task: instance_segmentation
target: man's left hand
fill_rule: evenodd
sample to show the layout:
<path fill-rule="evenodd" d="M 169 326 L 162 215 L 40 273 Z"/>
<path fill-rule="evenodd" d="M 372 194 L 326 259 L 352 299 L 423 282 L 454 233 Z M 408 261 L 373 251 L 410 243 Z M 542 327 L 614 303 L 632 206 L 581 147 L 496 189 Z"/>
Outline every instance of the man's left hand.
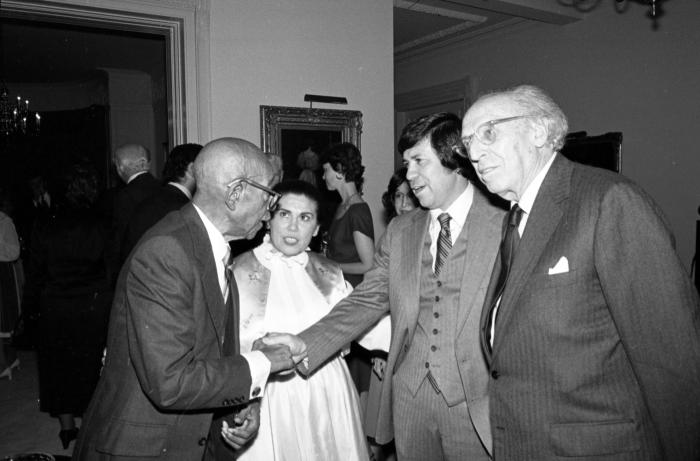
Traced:
<path fill-rule="evenodd" d="M 227 422 L 223 421 L 221 434 L 224 440 L 234 449 L 238 450 L 253 439 L 259 428 L 260 422 L 260 403 L 256 401 L 250 403 L 244 408 L 234 415 L 233 426 L 229 426 Z"/>

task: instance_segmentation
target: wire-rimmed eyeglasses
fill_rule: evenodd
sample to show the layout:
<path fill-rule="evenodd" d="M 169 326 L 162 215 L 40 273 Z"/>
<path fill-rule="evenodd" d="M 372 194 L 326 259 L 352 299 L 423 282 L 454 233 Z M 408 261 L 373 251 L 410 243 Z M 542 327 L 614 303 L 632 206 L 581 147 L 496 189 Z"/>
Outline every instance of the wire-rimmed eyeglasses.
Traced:
<path fill-rule="evenodd" d="M 486 145 L 491 145 L 497 140 L 497 131 L 493 128 L 499 124 L 524 118 L 533 117 L 533 115 L 517 115 L 519 116 L 514 116 L 496 119 L 485 122 L 479 125 L 472 134 L 461 138 L 461 145 L 455 146 L 455 152 L 464 157 L 470 158 L 470 146 L 475 137 L 480 143 Z"/>
<path fill-rule="evenodd" d="M 267 209 L 269 212 L 273 212 L 281 197 L 281 194 L 249 178 L 241 177 L 233 180 L 227 185 L 227 189 L 234 185 L 237 182 L 243 182 L 251 186 L 266 192 L 269 196 L 267 205 Z"/>

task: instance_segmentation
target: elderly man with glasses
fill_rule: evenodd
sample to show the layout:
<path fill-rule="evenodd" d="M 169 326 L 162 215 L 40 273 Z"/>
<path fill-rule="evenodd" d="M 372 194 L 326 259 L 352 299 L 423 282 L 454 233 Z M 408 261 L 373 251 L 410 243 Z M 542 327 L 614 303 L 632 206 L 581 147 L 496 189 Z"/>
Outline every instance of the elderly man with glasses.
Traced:
<path fill-rule="evenodd" d="M 499 460 L 546 460 L 562 458 L 620 460 L 700 460 L 700 322 L 697 294 L 675 251 L 674 240 L 660 209 L 643 190 L 619 174 L 573 163 L 558 153 L 567 131 L 567 119 L 559 107 L 539 87 L 521 86 L 483 96 L 468 110 L 462 125 L 462 153 L 470 158 L 481 181 L 492 192 L 511 202 L 511 210 L 504 225 L 504 235 L 482 313 L 482 346 L 489 368 L 489 395 L 494 459 Z"/>
<path fill-rule="evenodd" d="M 229 241 L 253 237 L 276 204 L 280 195 L 270 189 L 274 171 L 264 155 L 255 145 L 241 139 L 222 138 L 205 145 L 193 164 L 197 188 L 191 204 L 169 214 L 147 232 L 124 265 L 120 275 L 111 314 L 105 364 L 98 386 L 84 419 L 73 459 L 161 459 L 178 460 L 235 459 L 235 451 L 254 436 L 259 424 L 259 407 L 254 401 L 260 396 L 270 373 L 290 369 L 302 358 L 301 350 L 292 351 L 286 346 L 263 346 L 257 351 L 239 355 L 238 342 L 238 299 L 235 281 L 229 274 Z"/>

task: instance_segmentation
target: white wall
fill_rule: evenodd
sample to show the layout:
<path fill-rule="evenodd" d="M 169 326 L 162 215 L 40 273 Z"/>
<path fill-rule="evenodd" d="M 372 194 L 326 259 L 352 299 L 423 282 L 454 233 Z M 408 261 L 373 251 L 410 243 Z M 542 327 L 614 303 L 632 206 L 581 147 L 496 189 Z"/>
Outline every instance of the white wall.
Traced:
<path fill-rule="evenodd" d="M 302 99 L 306 93 L 347 97 L 348 106 L 314 104 L 314 107 L 361 111 L 363 115 L 361 150 L 365 167 L 365 199 L 372 209 L 377 237 L 383 232 L 381 196 L 393 171 L 393 23 L 392 0 L 211 0 L 210 33 L 212 108 L 212 133 L 214 138 L 225 136 L 242 137 L 260 146 L 259 105 L 309 107 Z"/>
<path fill-rule="evenodd" d="M 619 130 L 623 133 L 622 173 L 637 182 L 654 197 L 668 217 L 677 239 L 677 247 L 685 266 L 689 267 L 695 248 L 695 226 L 700 198 L 700 149 L 697 135 L 700 130 L 700 22 L 700 3 L 696 0 L 678 0 L 662 4 L 666 13 L 659 21 L 660 28 L 654 31 L 650 20 L 645 15 L 648 8 L 630 2 L 629 9 L 620 15 L 614 11 L 614 1 L 604 1 L 582 21 L 564 26 L 537 25 L 521 28 L 511 33 L 501 33 L 467 44 L 459 44 L 426 56 L 400 61 L 395 68 L 397 93 L 432 85 L 468 75 L 475 78 L 480 92 L 529 82 L 540 86 L 550 93 L 569 117 L 571 131 L 586 130 L 590 135 Z"/>

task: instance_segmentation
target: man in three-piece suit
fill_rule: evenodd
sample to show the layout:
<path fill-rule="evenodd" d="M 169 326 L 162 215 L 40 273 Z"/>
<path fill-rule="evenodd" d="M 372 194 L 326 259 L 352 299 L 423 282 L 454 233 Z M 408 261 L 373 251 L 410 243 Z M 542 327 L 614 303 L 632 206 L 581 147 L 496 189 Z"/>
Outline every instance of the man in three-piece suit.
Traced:
<path fill-rule="evenodd" d="M 128 224 L 137 206 L 147 198 L 153 195 L 158 191 L 160 184 L 149 171 L 150 165 L 150 152 L 145 147 L 135 144 L 129 144 L 118 147 L 114 152 L 113 160 L 118 176 L 126 185 L 116 192 L 112 214 L 112 227 L 110 235 L 109 250 L 107 257 L 110 271 L 110 277 L 113 281 L 117 276 L 126 256 L 122 250 Z"/>
<path fill-rule="evenodd" d="M 453 153 L 452 146 L 459 142 L 461 121 L 455 114 L 439 113 L 417 119 L 405 127 L 399 142 L 411 188 L 424 208 L 392 219 L 375 252 L 373 268 L 365 274 L 364 281 L 323 319 L 299 335 L 308 348 L 309 368 L 312 372 L 330 356 L 374 324 L 389 310 L 391 318 L 392 335 L 385 376 L 382 385 L 376 441 L 383 444 L 394 438 L 399 460 L 487 460 L 490 441 L 486 388 L 488 377 L 479 342 L 479 320 L 490 273 L 498 250 L 499 232 L 504 212 L 489 202 L 488 198 L 466 178 L 473 173 L 467 160 Z M 299 341 L 294 336 L 280 335 L 267 341 Z"/>
<path fill-rule="evenodd" d="M 193 169 L 194 161 L 202 148 L 199 144 L 188 143 L 177 146 L 171 150 L 163 169 L 163 179 L 164 185 L 153 195 L 142 201 L 135 209 L 129 221 L 121 250 L 122 260 L 125 260 L 138 241 L 145 232 L 170 212 L 180 209 L 192 199 L 196 185 Z"/>
<path fill-rule="evenodd" d="M 482 345 L 490 367 L 489 394 L 494 457 L 497 461 L 510 460 L 594 459 L 599 460 L 700 460 L 700 334 L 697 294 L 675 251 L 673 238 L 661 212 L 648 195 L 622 175 L 573 163 L 558 153 L 567 131 L 567 120 L 559 107 L 538 87 L 522 86 L 481 97 L 468 111 L 463 122 L 462 141 L 479 177 L 488 189 L 512 203 L 500 256 L 494 269 L 482 318 Z"/>
<path fill-rule="evenodd" d="M 228 240 L 254 237 L 279 196 L 269 188 L 273 170 L 258 147 L 240 139 L 222 138 L 206 144 L 193 165 L 198 188 L 191 204 L 169 214 L 146 233 L 126 262 L 120 274 L 111 313 L 105 363 L 97 388 L 84 418 L 73 460 L 161 459 L 178 460 L 231 459 L 234 455 L 222 441 L 222 435 L 230 447 L 239 448 L 253 436 L 259 424 L 259 406 L 241 406 L 261 395 L 269 373 L 294 366 L 290 350 L 284 346 L 265 346 L 260 350 L 244 354 L 238 352 L 238 298 L 234 279 L 227 276 Z"/>

